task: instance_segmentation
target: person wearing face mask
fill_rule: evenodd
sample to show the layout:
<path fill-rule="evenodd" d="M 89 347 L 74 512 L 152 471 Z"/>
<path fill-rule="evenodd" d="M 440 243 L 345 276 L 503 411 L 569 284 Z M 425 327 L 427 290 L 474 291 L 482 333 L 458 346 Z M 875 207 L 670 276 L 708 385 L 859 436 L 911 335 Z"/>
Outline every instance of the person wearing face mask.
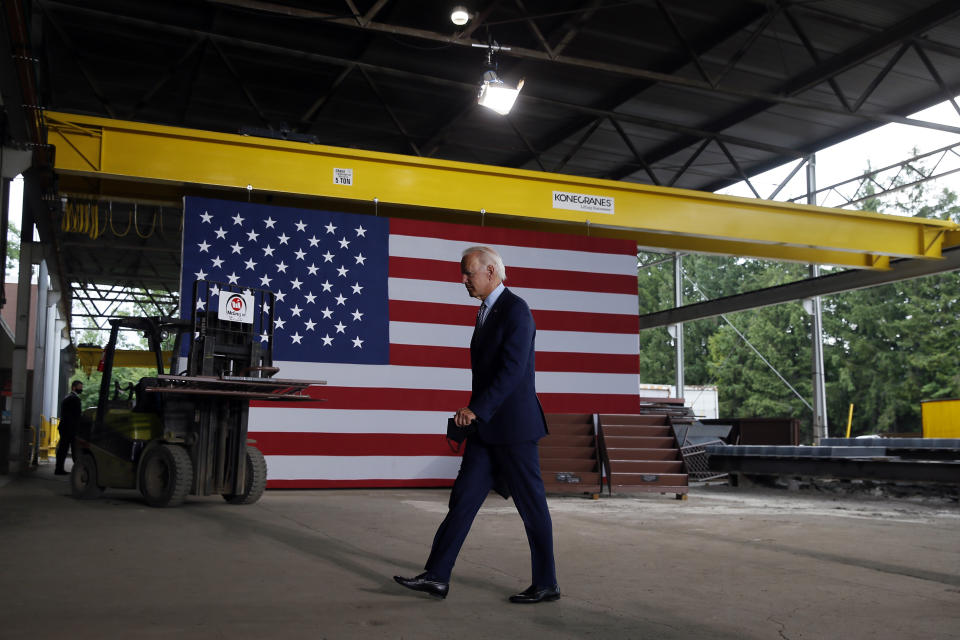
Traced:
<path fill-rule="evenodd" d="M 65 475 L 69 472 L 64 469 L 68 450 L 72 452 L 73 441 L 77 434 L 81 419 L 82 411 L 80 395 L 83 389 L 83 383 L 79 380 L 74 380 L 71 385 L 71 392 L 62 400 L 60 410 L 60 419 L 58 428 L 59 440 L 56 449 L 56 458 L 55 475 Z"/>

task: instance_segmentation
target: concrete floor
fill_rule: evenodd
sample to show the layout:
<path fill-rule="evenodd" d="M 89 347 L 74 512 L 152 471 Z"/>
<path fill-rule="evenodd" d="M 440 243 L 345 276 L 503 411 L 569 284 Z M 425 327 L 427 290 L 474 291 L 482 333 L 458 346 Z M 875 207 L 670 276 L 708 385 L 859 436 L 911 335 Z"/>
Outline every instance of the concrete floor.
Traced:
<path fill-rule="evenodd" d="M 478 517 L 454 572 L 450 595 L 444 602 L 400 588 L 390 576 L 419 574 L 436 526 L 445 512 L 447 490 L 270 491 L 254 506 L 229 506 L 216 498 L 193 498 L 178 509 L 149 509 L 134 492 L 110 491 L 94 502 L 72 500 L 66 478 L 53 476 L 50 464 L 26 478 L 0 478 L 0 638 L 458 638 L 573 638 L 846 639 L 960 638 L 960 509 L 954 502 L 835 497 L 774 490 L 715 488 L 693 490 L 687 502 L 660 495 L 604 499 L 551 498 L 562 600 L 533 606 L 511 605 L 505 597 L 529 585 L 529 557 L 521 523 L 511 503 L 491 496 Z"/>

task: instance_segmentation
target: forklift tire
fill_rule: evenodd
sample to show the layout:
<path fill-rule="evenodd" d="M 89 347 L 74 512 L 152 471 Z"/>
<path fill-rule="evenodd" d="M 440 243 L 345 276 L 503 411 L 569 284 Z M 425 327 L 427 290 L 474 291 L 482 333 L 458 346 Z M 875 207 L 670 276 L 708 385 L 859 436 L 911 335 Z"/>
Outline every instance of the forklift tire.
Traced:
<path fill-rule="evenodd" d="M 223 494 L 224 499 L 230 504 L 252 504 L 259 500 L 265 490 L 267 477 L 267 469 L 264 456 L 257 448 L 247 445 L 246 450 L 246 478 L 244 494 Z"/>
<path fill-rule="evenodd" d="M 181 504 L 191 488 L 193 479 L 193 467 L 189 454 L 183 447 L 169 444 L 161 444 L 150 448 L 144 454 L 139 469 L 139 484 L 140 492 L 150 506 L 159 507 L 177 506 Z"/>
<path fill-rule="evenodd" d="M 78 499 L 94 499 L 100 497 L 104 490 L 98 483 L 96 463 L 92 454 L 84 452 L 77 456 L 71 471 L 70 482 L 73 496 Z"/>

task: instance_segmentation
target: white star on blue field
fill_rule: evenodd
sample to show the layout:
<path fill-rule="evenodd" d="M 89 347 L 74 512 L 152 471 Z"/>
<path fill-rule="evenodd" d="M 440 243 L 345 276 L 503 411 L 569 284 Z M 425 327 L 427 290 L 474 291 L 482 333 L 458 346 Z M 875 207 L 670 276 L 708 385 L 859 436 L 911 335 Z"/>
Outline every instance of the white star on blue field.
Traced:
<path fill-rule="evenodd" d="M 329 211 L 316 211 L 191 197 L 185 198 L 181 316 L 191 317 L 192 288 L 195 280 L 209 281 L 212 290 L 219 290 L 215 283 L 229 284 L 232 291 L 241 288 L 270 290 L 275 296 L 273 312 L 273 360 L 375 364 L 387 364 L 389 357 L 387 282 L 389 221 L 383 218 Z M 257 342 L 269 341 L 268 333 L 258 328 Z"/>

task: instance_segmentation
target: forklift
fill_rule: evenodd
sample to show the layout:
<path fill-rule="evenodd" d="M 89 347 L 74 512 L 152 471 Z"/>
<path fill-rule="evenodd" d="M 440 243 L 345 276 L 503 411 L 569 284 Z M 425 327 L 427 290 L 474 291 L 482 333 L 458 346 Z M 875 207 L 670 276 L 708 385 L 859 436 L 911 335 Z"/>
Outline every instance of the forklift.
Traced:
<path fill-rule="evenodd" d="M 74 445 L 75 459 L 70 478 L 73 496 L 80 499 L 98 498 L 107 487 L 139 490 L 148 505 L 160 507 L 181 505 L 187 494 L 203 496 L 220 494 L 229 504 L 252 504 L 259 499 L 266 487 L 267 469 L 264 455 L 246 438 L 250 400 L 285 401 L 316 400 L 302 392 L 309 386 L 326 384 L 322 381 L 273 379 L 278 370 L 272 363 L 274 295 L 269 290 L 199 280 L 193 284 L 192 318 L 111 317 L 111 333 L 99 367 L 102 373 L 97 406 L 86 411 Z M 112 379 L 114 359 L 120 331 L 140 331 L 156 360 L 157 374 L 124 387 Z M 172 339 L 173 347 L 165 367 L 163 345 Z"/>

